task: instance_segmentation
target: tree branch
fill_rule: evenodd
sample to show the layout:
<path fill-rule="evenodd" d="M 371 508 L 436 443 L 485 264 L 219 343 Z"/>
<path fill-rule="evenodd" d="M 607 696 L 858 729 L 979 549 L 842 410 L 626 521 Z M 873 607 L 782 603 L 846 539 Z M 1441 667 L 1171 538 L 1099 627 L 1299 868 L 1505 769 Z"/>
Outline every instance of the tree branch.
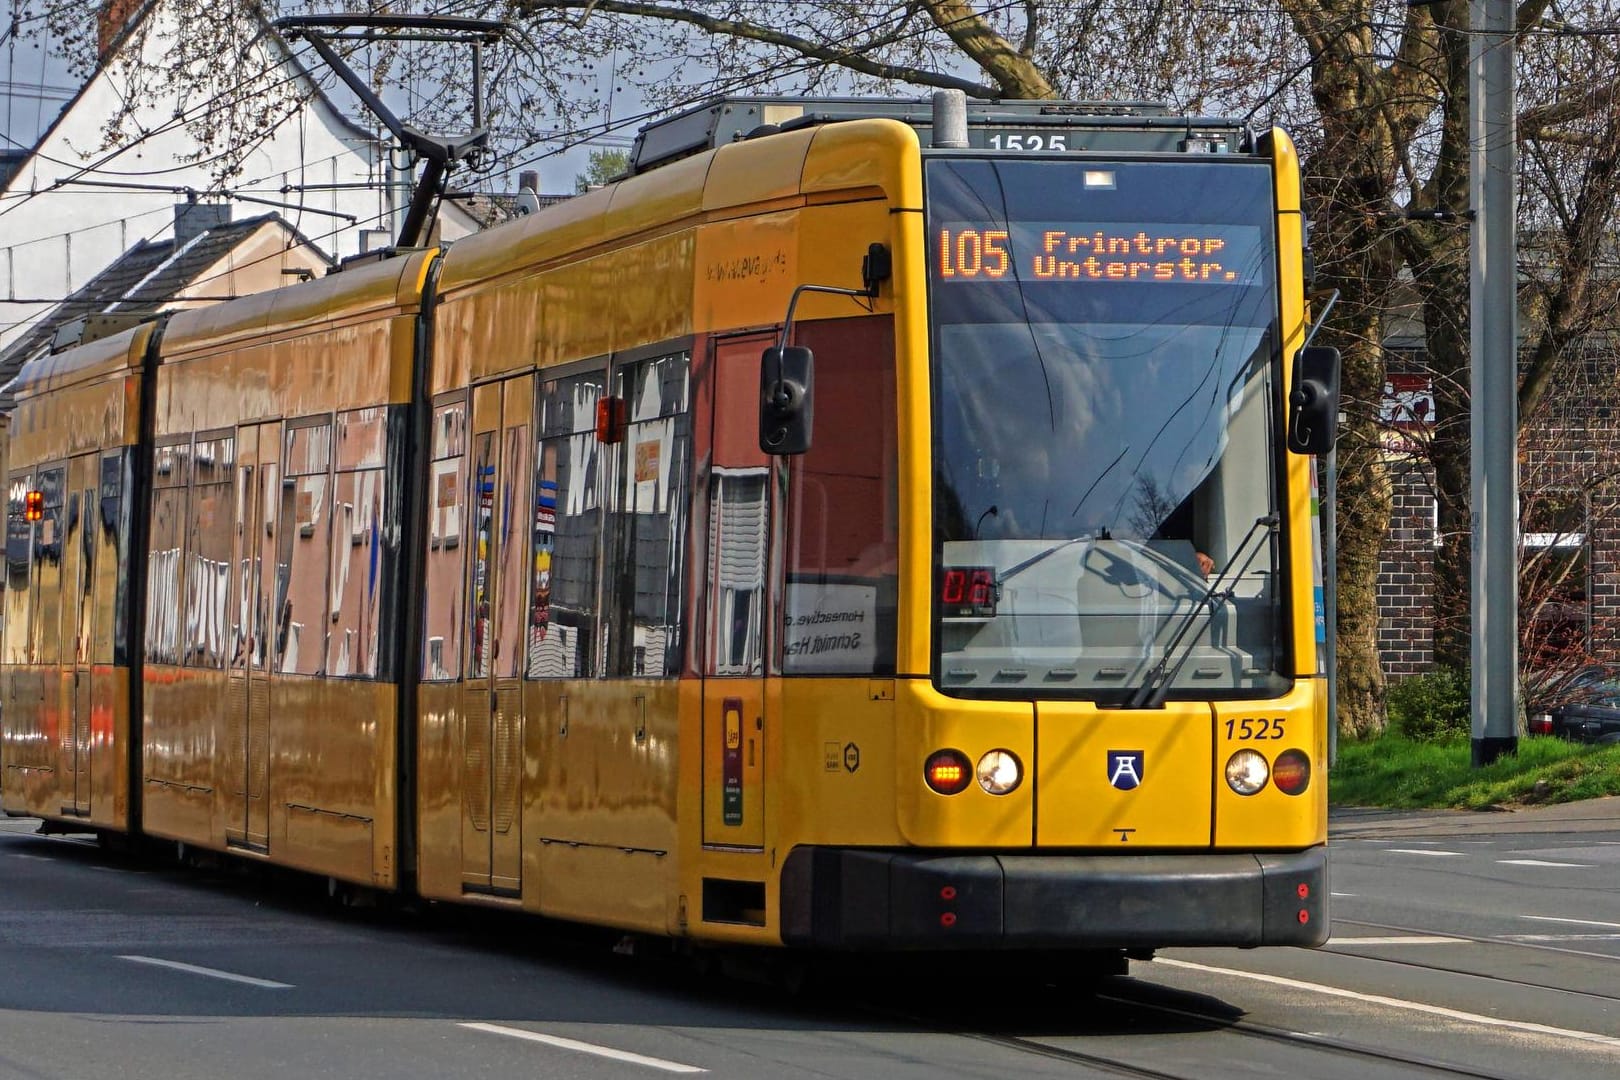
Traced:
<path fill-rule="evenodd" d="M 873 77 L 945 89 L 959 89 L 970 96 L 989 99 L 999 96 L 1004 92 L 996 87 L 936 71 L 878 61 L 853 48 L 832 47 L 795 34 L 745 21 L 717 18 L 696 10 L 648 1 L 628 0 L 519 0 L 514 12 L 520 16 L 533 17 L 544 11 L 592 10 L 689 24 L 709 33 L 787 49 L 808 58 L 836 65 Z M 930 15 L 935 5 L 928 3 Z"/>

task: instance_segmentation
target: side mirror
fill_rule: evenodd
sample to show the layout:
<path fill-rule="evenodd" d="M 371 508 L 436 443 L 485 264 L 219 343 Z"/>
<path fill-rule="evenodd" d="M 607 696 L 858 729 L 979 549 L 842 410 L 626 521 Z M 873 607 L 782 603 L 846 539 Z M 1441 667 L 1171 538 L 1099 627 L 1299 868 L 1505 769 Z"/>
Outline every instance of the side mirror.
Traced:
<path fill-rule="evenodd" d="M 759 423 L 759 446 L 764 453 L 776 455 L 795 455 L 807 452 L 811 444 L 813 389 L 813 353 L 806 347 L 767 347 L 762 356 L 761 367 Z"/>
<path fill-rule="evenodd" d="M 1340 392 L 1339 384 L 1340 354 L 1336 348 L 1315 346 L 1303 348 L 1296 354 L 1292 390 L 1289 396 L 1287 447 L 1292 453 L 1322 456 L 1330 452 L 1335 444 Z"/>

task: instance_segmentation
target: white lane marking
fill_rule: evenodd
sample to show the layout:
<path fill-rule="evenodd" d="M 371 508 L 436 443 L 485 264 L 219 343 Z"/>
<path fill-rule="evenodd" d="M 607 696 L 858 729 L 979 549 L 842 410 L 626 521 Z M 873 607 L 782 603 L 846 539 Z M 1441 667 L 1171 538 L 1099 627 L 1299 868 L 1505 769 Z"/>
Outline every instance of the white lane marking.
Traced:
<path fill-rule="evenodd" d="M 1514 865 L 1536 867 L 1559 868 L 1592 868 L 1592 864 L 1588 864 L 1561 862 L 1532 859 L 1500 859 L 1496 862 L 1505 865 Z"/>
<path fill-rule="evenodd" d="M 293 988 L 293 984 L 288 984 L 164 959 L 134 955 L 122 955 L 117 958 L 133 962 L 150 965 L 271 989 L 280 989 Z"/>
<path fill-rule="evenodd" d="M 1329 895 L 1334 898 L 1355 898 L 1358 894 L 1345 893 L 1341 892 L 1333 892 Z"/>
<path fill-rule="evenodd" d="M 20 853 L 13 853 L 7 852 L 8 857 L 34 861 L 55 861 L 54 857 L 33 855 Z"/>
<path fill-rule="evenodd" d="M 1512 934 L 1502 935 L 1502 940 L 1520 942 L 1558 942 L 1581 941 L 1613 941 L 1620 940 L 1620 934 L 1614 933 L 1605 934 L 1601 933 L 1585 934 Z"/>
<path fill-rule="evenodd" d="M 1417 1001 L 1364 993 L 1261 973 L 1216 967 L 1191 962 L 1158 957 L 1150 962 L 1210 974 L 1223 975 L 1372 1004 L 1423 1013 L 1468 1023 L 1529 1033 L 1548 1035 L 1620 1049 L 1620 1038 L 1592 1032 L 1561 1028 L 1525 1021 L 1512 1020 L 1461 1011 Z"/>
<path fill-rule="evenodd" d="M 1569 918 L 1528 915 L 1520 915 L 1521 919 L 1533 921 L 1559 923 L 1620 929 L 1620 923 L 1598 921 Z"/>
<path fill-rule="evenodd" d="M 1344 947 L 1366 945 L 1418 945 L 1472 943 L 1467 939 L 1444 936 L 1430 936 L 1412 935 L 1410 936 L 1364 937 L 1353 937 L 1333 938 L 1327 943 L 1328 947 Z"/>
<path fill-rule="evenodd" d="M 535 1042 L 675 1073 L 703 1073 L 709 1071 L 703 1068 L 662 1059 L 649 1057 L 598 1045 L 526 1030 L 485 1023 L 460 1023 L 461 1027 Z"/>
<path fill-rule="evenodd" d="M 1437 857 L 1463 857 L 1463 853 L 1451 851 L 1432 849 L 1394 848 L 1386 848 L 1385 852 L 1428 856 Z"/>

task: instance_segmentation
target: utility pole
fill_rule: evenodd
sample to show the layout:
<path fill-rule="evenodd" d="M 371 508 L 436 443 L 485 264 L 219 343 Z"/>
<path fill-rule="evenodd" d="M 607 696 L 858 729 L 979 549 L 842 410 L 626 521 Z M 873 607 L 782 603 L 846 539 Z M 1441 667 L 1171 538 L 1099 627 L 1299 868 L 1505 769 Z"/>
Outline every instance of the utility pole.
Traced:
<path fill-rule="evenodd" d="M 1472 764 L 1478 768 L 1517 750 L 1518 693 L 1517 426 L 1516 117 L 1514 59 L 1515 4 L 1510 0 L 1470 0 L 1469 124 L 1471 148 L 1470 202 L 1474 212 L 1471 234 L 1470 347 L 1472 532 L 1471 623 Z"/>

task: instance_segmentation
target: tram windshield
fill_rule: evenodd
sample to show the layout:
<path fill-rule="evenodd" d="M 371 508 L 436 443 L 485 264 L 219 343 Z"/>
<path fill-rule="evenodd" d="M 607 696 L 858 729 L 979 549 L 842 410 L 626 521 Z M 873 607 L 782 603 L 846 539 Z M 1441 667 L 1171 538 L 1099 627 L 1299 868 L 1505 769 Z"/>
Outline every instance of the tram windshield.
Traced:
<path fill-rule="evenodd" d="M 937 681 L 947 693 L 990 697 L 1068 696 L 1122 704 L 1157 679 L 1169 699 L 1273 695 L 1287 689 L 1278 497 L 1281 474 L 1277 278 L 1271 172 L 1264 163 L 1232 160 L 1093 161 L 938 157 L 927 166 L 932 352 Z"/>

